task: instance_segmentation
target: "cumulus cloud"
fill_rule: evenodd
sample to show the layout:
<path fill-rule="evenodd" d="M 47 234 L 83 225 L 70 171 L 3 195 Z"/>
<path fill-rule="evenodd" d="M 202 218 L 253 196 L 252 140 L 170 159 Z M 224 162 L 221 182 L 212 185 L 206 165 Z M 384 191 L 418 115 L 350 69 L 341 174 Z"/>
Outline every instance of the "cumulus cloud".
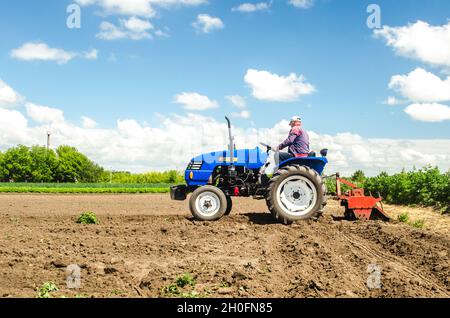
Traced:
<path fill-rule="evenodd" d="M 259 11 L 264 11 L 268 10 L 271 6 L 273 2 L 261 2 L 257 3 L 243 3 L 236 7 L 232 7 L 232 11 L 244 13 L 249 13 Z"/>
<path fill-rule="evenodd" d="M 63 122 L 64 120 L 63 111 L 59 110 L 61 109 L 52 108 L 45 106 L 38 105 L 31 103 L 27 103 L 26 106 L 27 115 L 37 123 L 48 123 Z"/>
<path fill-rule="evenodd" d="M 306 9 L 311 8 L 314 4 L 314 0 L 289 0 L 288 3 L 293 6 L 297 8 L 304 9 Z"/>
<path fill-rule="evenodd" d="M 416 120 L 428 122 L 441 122 L 446 120 L 450 120 L 450 107 L 446 105 L 435 103 L 430 104 L 414 104 L 410 105 L 405 109 L 405 113 L 406 113 L 411 117 Z"/>
<path fill-rule="evenodd" d="M 208 34 L 206 33 L 210 33 L 215 30 L 223 29 L 225 26 L 223 22 L 220 18 L 211 16 L 207 14 L 199 14 L 196 21 L 192 23 L 192 25 L 198 32 Z"/>
<path fill-rule="evenodd" d="M 91 59 L 97 59 L 98 51 L 94 49 L 90 51 L 84 53 L 80 53 L 67 51 L 63 49 L 57 48 L 53 48 L 49 47 L 46 43 L 40 42 L 29 42 L 22 45 L 22 46 L 11 51 L 10 55 L 14 58 L 19 60 L 28 61 L 51 61 L 55 62 L 59 64 L 64 64 L 68 62 L 77 57 L 80 58 Z"/>
<path fill-rule="evenodd" d="M 246 108 L 246 102 L 245 98 L 239 95 L 230 95 L 225 97 L 235 106 L 242 109 L 245 108 Z"/>
<path fill-rule="evenodd" d="M 88 117 L 84 116 L 81 117 L 82 121 L 82 124 L 83 128 L 90 129 L 94 128 L 98 125 L 96 121 Z"/>
<path fill-rule="evenodd" d="M 396 75 L 392 77 L 388 87 L 397 92 L 409 101 L 413 103 L 404 109 L 405 113 L 409 115 L 412 119 L 431 123 L 436 122 L 441 122 L 450 119 L 450 107 L 439 102 L 450 101 L 450 76 L 444 80 L 432 73 L 420 68 L 418 68 L 406 75 Z M 391 97 L 387 100 L 389 105 L 399 104 L 395 97 Z"/>
<path fill-rule="evenodd" d="M 0 79 L 0 107 L 9 107 L 14 106 L 21 102 L 23 98 L 12 88 L 6 83 Z"/>
<path fill-rule="evenodd" d="M 190 110 L 205 110 L 219 107 L 218 103 L 214 100 L 209 99 L 209 97 L 200 94 L 195 92 L 184 92 L 179 94 L 174 97 L 174 102 L 183 105 L 185 109 Z"/>
<path fill-rule="evenodd" d="M 434 74 L 421 68 L 418 68 L 406 75 L 396 75 L 392 77 L 388 87 L 400 93 L 404 97 L 413 102 L 437 102 L 450 101 L 450 76 L 443 80 Z"/>
<path fill-rule="evenodd" d="M 184 6 L 195 6 L 207 3 L 207 0 L 126 0 L 128 1 L 120 0 L 74 0 L 82 6 L 96 6 L 101 7 L 102 13 L 110 15 L 114 14 L 131 16 L 152 17 L 156 15 L 156 11 L 155 7 L 159 7 L 168 8 Z"/>
<path fill-rule="evenodd" d="M 30 133 L 28 129 L 28 122 L 26 118 L 19 111 L 0 108 L 0 148 L 9 147 L 18 144 L 29 144 L 33 142 L 33 138 L 30 138 Z"/>
<path fill-rule="evenodd" d="M 311 94 L 315 91 L 315 87 L 306 82 L 305 76 L 292 73 L 287 76 L 282 76 L 265 71 L 261 71 L 252 69 L 249 69 L 244 78 L 245 81 L 252 91 L 252 95 L 259 100 L 285 102 L 290 102 L 298 100 L 303 95 L 307 95 Z"/>
<path fill-rule="evenodd" d="M 131 17 L 128 19 L 119 19 L 119 25 L 115 25 L 107 21 L 103 21 L 100 25 L 100 32 L 96 36 L 97 38 L 105 40 L 130 39 L 134 40 L 151 39 L 152 35 L 148 32 L 154 28 L 152 24 L 148 20 L 142 19 L 135 17 Z"/>
<path fill-rule="evenodd" d="M 11 51 L 11 57 L 21 60 L 30 61 L 37 60 L 50 61 L 54 61 L 60 64 L 66 63 L 76 57 L 76 53 L 66 51 L 62 49 L 56 48 L 51 48 L 45 43 L 39 42 L 33 43 L 29 42 L 24 44 L 20 47 Z"/>
<path fill-rule="evenodd" d="M 250 111 L 246 110 L 243 110 L 239 112 L 234 112 L 233 111 L 232 116 L 238 118 L 246 119 L 250 118 L 251 114 Z"/>
<path fill-rule="evenodd" d="M 431 65 L 438 66 L 450 67 L 450 20 L 447 24 L 439 26 L 434 26 L 422 21 L 417 22 L 406 26 L 395 27 L 385 26 L 382 29 L 374 30 L 374 36 L 385 40 L 388 46 L 392 47 L 396 54 L 406 57 L 416 59 L 420 61 Z"/>

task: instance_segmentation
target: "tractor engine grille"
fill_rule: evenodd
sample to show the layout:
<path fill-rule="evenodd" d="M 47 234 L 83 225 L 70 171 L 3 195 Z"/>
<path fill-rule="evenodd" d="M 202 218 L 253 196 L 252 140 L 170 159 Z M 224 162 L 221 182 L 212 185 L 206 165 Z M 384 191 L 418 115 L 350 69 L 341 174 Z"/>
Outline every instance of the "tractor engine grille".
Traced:
<path fill-rule="evenodd" d="M 197 162 L 193 161 L 188 165 L 187 170 L 200 170 L 202 166 L 203 162 Z"/>

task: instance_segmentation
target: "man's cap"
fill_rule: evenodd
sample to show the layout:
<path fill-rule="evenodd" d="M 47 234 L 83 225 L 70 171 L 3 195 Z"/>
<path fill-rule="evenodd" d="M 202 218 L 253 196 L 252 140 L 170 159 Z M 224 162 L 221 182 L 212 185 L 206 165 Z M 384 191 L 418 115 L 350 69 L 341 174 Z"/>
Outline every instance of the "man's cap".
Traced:
<path fill-rule="evenodd" d="M 292 117 L 290 122 L 300 121 L 301 122 L 302 121 L 300 116 L 294 116 Z"/>

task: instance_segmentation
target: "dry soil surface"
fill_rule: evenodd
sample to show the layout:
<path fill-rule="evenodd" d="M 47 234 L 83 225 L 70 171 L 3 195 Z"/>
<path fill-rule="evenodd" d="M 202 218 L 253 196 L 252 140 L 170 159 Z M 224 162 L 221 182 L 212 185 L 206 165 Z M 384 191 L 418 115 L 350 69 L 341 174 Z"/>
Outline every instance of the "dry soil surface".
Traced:
<path fill-rule="evenodd" d="M 36 297 L 36 289 L 48 280 L 60 287 L 53 297 L 170 297 L 174 296 L 227 297 L 450 297 L 450 247 L 449 218 L 427 209 L 388 207 L 397 213 L 406 210 L 425 219 L 425 229 L 418 229 L 406 224 L 395 222 L 384 223 L 380 221 L 352 222 L 341 219 L 343 212 L 336 201 L 330 200 L 323 218 L 318 221 L 302 222 L 289 226 L 274 223 L 263 201 L 248 199 L 234 199 L 233 214 L 216 222 L 196 222 L 190 217 L 187 202 L 171 202 L 167 194 L 137 195 L 31 195 L 1 194 L 0 199 L 0 297 Z M 81 269 L 81 289 L 68 288 L 66 284 L 66 271 L 69 264 L 77 264 Z M 97 225 L 76 224 L 77 215 L 86 210 L 96 212 L 101 222 Z M 197 283 L 181 288 L 169 288 L 183 273 L 190 273 Z"/>

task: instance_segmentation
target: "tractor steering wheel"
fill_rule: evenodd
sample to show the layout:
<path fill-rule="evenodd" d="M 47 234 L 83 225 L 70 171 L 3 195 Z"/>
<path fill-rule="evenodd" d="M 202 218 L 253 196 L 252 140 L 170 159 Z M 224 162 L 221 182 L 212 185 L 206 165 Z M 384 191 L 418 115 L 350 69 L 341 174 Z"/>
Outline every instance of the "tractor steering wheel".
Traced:
<path fill-rule="evenodd" d="M 270 151 L 275 151 L 274 148 L 267 144 L 260 142 L 261 145 L 265 147 L 266 147 L 268 153 Z"/>

